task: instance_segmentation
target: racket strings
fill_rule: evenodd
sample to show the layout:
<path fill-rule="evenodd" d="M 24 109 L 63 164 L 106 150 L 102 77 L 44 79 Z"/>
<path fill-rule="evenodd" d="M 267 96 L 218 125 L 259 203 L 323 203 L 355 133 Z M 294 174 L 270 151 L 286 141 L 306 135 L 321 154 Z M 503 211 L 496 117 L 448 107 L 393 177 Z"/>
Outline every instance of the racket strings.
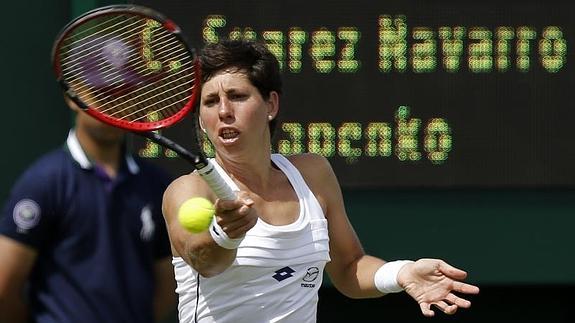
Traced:
<path fill-rule="evenodd" d="M 173 39 L 167 39 L 168 41 L 171 40 L 171 42 L 164 42 L 163 40 L 167 38 L 171 35 L 165 32 L 164 31 L 160 37 L 154 37 L 154 42 L 157 44 L 165 44 L 162 46 L 160 46 L 154 49 L 156 55 L 161 56 L 167 50 L 165 49 L 171 50 L 172 59 L 184 58 L 186 53 L 184 46 L 179 46 L 180 56 L 173 56 L 176 51 L 172 50 L 173 48 Z M 115 73 L 117 75 L 121 74 L 116 71 L 115 70 L 114 74 L 110 74 L 106 75 L 107 82 L 108 80 L 111 85 L 117 85 L 119 82 L 112 82 L 119 77 L 114 77 Z M 108 68 L 108 69 L 112 69 L 110 65 L 106 63 L 106 59 L 100 59 L 99 66 L 104 66 Z M 125 33 L 129 32 L 133 34 L 132 29 L 136 23 L 132 23 L 121 29 L 130 29 Z M 139 57 L 138 53 L 133 53 L 136 51 L 132 51 L 132 53 L 130 56 L 130 62 Z M 139 69 L 135 69 L 135 71 L 140 72 L 144 72 L 147 68 L 141 63 Z M 83 52 L 88 52 L 95 49 L 94 46 L 88 48 L 83 50 Z M 124 39 L 128 39 L 122 34 L 118 35 Z M 90 40 L 91 44 L 92 43 L 100 39 Z M 112 25 L 117 29 L 118 24 Z M 73 73 L 77 71 L 73 70 L 69 72 Z M 148 75 L 153 72 L 148 71 Z M 104 29 L 107 30 L 111 28 L 109 27 Z M 94 29 L 93 27 L 89 29 Z M 97 34 L 91 35 L 93 36 Z M 101 70 L 105 72 L 105 70 Z"/>
<path fill-rule="evenodd" d="M 109 110 L 114 110 L 114 104 L 126 98 L 133 101 L 141 100 L 142 103 L 149 100 L 153 99 L 152 93 L 156 91 L 154 87 L 150 86 L 142 87 L 137 95 L 124 95 L 114 98 L 109 99 L 109 95 L 103 100 L 104 104 L 100 105 L 100 110 L 105 113 Z M 185 71 L 190 73 L 189 74 L 179 73 L 176 78 L 164 83 L 163 86 L 168 88 L 172 86 L 185 85 L 184 89 L 182 93 L 186 93 L 189 88 L 192 84 L 193 80 L 189 78 L 190 74 L 195 79 L 195 72 L 193 69 Z M 186 52 L 181 54 L 182 55 L 174 57 L 183 60 L 189 60 L 189 57 L 185 56 Z M 166 94 L 171 90 L 167 89 L 159 94 L 158 95 Z M 121 110 L 117 111 L 118 112 L 130 109 L 130 107 L 126 107 Z M 111 106 L 112 107 L 104 108 L 107 106 Z M 172 94 L 177 95 L 177 92 Z M 191 65 L 191 61 L 190 64 L 184 64 L 187 65 Z M 189 66 L 185 68 L 190 69 Z M 174 92 L 173 88 L 171 91 Z"/>
<path fill-rule="evenodd" d="M 178 113 L 190 99 L 191 89 L 197 83 L 193 57 L 180 40 L 158 22 L 148 20 L 138 16 L 120 15 L 122 16 L 106 16 L 84 28 L 77 28 L 64 42 L 60 49 L 63 79 L 68 82 L 79 97 L 100 112 L 113 118 L 134 122 L 151 122 L 167 118 Z"/>
<path fill-rule="evenodd" d="M 135 97 L 122 97 L 116 98 L 109 102 L 105 101 L 100 102 L 99 111 L 112 117 L 118 118 L 122 117 L 134 121 L 142 121 L 142 117 L 138 117 L 143 111 L 146 115 L 150 112 L 155 113 L 159 113 L 173 106 L 173 103 L 181 103 L 188 99 L 189 95 L 189 88 L 193 85 L 191 80 L 182 82 L 183 77 L 166 83 L 164 85 L 175 84 L 183 89 L 179 92 L 175 92 L 173 88 L 169 88 L 162 92 L 149 95 L 152 92 L 157 92 L 154 88 L 147 92 L 139 94 Z M 126 99 L 121 105 L 116 103 L 121 99 Z M 173 115 L 173 111 L 166 113 L 160 113 L 163 115 Z M 136 102 L 130 106 L 125 104 L 131 101 Z M 147 105 L 143 105 L 147 102 L 151 103 Z M 184 97 L 180 98 L 182 94 Z M 164 103 L 171 103 L 169 104 L 162 104 Z M 119 106 L 123 108 L 118 109 Z"/>
<path fill-rule="evenodd" d="M 186 100 L 189 95 L 189 88 L 194 85 L 195 71 L 192 67 L 186 67 L 185 71 L 190 73 L 188 74 L 179 73 L 177 78 L 170 80 L 165 80 L 162 87 L 167 89 L 161 92 L 150 85 L 140 88 L 137 94 L 131 93 L 115 97 L 106 94 L 102 92 L 93 97 L 98 106 L 99 111 L 116 118 L 124 112 L 131 111 L 126 117 L 132 116 L 139 111 L 132 111 L 137 105 L 152 101 L 160 96 L 170 95 L 174 97 L 184 94 Z M 78 94 L 81 95 L 94 91 L 93 87 L 79 90 Z M 152 108 L 152 104 L 138 109 L 144 111 L 148 111 Z M 158 103 L 166 102 L 166 98 L 162 98 Z M 155 112 L 166 109 L 166 107 L 158 109 Z M 125 105 L 129 102 L 135 102 L 131 105 Z M 180 92 L 176 92 L 179 86 L 181 88 Z M 184 101 L 178 99 L 178 103 Z M 193 78 L 188 77 L 192 74 Z M 115 83 L 113 85 L 120 85 Z"/>
<path fill-rule="evenodd" d="M 103 46 L 96 44 L 86 48 L 76 53 L 73 51 L 69 57 L 75 57 L 68 62 L 72 63 L 64 74 L 66 76 L 75 75 L 82 71 L 84 67 L 81 64 L 82 60 L 91 55 L 91 51 L 100 49 Z M 97 66 L 109 80 L 114 74 L 121 75 L 118 71 L 113 71 L 113 65 L 108 64 L 108 61 L 103 57 L 99 57 L 97 60 Z M 133 63 L 138 59 L 140 54 L 136 51 L 131 51 L 131 54 L 127 57 L 129 58 L 126 63 Z M 118 34 L 128 44 L 136 43 L 139 39 L 133 37 L 129 38 L 122 34 Z M 103 35 L 98 38 L 94 38 L 95 34 L 89 36 L 94 39 L 89 40 L 82 45 L 94 43 L 101 40 L 106 35 Z M 146 71 L 146 66 L 141 64 L 135 71 L 140 73 Z M 164 34 L 163 36 L 155 39 L 156 42 L 161 41 L 170 34 Z M 67 63 L 67 60 L 63 59 L 63 63 Z M 128 30 L 126 34 L 133 31 L 132 30 Z M 86 37 L 80 40 L 85 41 Z M 161 51 L 157 54 L 164 54 Z M 110 74 L 105 74 L 111 70 Z M 148 70 L 148 74 L 153 73 Z M 186 51 L 182 47 L 181 50 Z M 113 85 L 112 81 L 110 85 Z"/>
<path fill-rule="evenodd" d="M 112 17 L 112 19 L 86 29 L 77 31 L 74 35 L 74 38 L 79 38 L 66 46 L 62 46 L 62 50 L 67 51 L 68 55 L 62 59 L 62 63 L 68 65 L 64 73 L 64 77 L 77 77 L 81 80 L 86 80 L 82 76 L 82 72 L 86 70 L 86 58 L 93 56 L 93 52 L 97 52 L 103 49 L 101 42 L 105 41 L 111 31 L 114 31 L 116 39 L 123 42 L 131 49 L 138 40 L 133 37 L 127 37 L 128 34 L 141 25 L 141 21 L 135 21 L 127 25 L 122 21 L 106 26 L 110 23 L 120 18 L 118 17 Z M 91 62 L 91 68 L 98 69 L 105 79 L 109 82 L 111 86 L 118 85 L 108 80 L 115 74 L 120 75 L 119 71 L 113 71 L 114 64 L 109 64 L 108 60 L 100 55 L 99 57 Z M 137 57 L 137 52 L 133 50 L 128 57 L 127 63 L 132 63 Z M 120 42 L 116 44 L 120 47 Z"/>
<path fill-rule="evenodd" d="M 70 41 L 61 46 L 60 50 L 69 54 L 66 56 L 62 57 L 62 64 L 68 64 L 69 72 L 73 73 L 77 71 L 73 69 L 81 63 L 81 59 L 90 54 L 92 50 L 96 50 L 101 46 L 97 42 L 102 40 L 103 36 L 107 35 L 112 31 L 117 32 L 134 26 L 141 23 L 138 20 L 131 24 L 125 24 L 122 20 L 116 23 L 112 23 L 116 20 L 122 18 L 117 16 L 109 20 L 97 25 L 87 27 L 83 29 L 76 29 L 74 33 L 69 37 Z M 83 47 L 82 49 L 78 51 L 79 47 Z M 111 23 L 111 25 L 106 26 Z"/>

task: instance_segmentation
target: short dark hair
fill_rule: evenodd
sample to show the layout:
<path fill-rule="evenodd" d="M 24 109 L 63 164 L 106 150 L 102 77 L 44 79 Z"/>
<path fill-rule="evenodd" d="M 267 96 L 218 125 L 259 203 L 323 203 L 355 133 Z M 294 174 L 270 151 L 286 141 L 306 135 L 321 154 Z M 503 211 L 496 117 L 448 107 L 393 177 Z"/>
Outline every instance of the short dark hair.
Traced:
<path fill-rule="evenodd" d="M 235 69 L 245 72 L 249 80 L 258 90 L 261 96 L 265 99 L 269 98 L 270 92 L 274 91 L 281 95 L 282 91 L 282 82 L 279 63 L 276 57 L 269 50 L 265 45 L 259 42 L 250 40 L 236 40 L 227 39 L 205 45 L 199 57 L 201 70 L 202 84 L 211 79 L 215 74 L 224 69 Z M 270 132 L 273 137 L 277 123 L 277 117 L 269 122 Z"/>

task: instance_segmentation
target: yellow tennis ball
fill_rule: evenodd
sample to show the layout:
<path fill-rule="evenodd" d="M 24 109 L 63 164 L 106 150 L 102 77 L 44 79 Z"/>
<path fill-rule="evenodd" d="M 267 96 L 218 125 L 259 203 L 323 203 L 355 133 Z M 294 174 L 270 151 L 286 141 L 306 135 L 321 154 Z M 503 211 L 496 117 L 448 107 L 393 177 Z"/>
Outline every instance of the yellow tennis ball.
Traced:
<path fill-rule="evenodd" d="M 193 233 L 198 233 L 207 230 L 212 220 L 215 210 L 214 205 L 208 200 L 202 197 L 195 197 L 185 201 L 180 207 L 178 213 L 178 218 L 180 223 L 184 228 Z"/>

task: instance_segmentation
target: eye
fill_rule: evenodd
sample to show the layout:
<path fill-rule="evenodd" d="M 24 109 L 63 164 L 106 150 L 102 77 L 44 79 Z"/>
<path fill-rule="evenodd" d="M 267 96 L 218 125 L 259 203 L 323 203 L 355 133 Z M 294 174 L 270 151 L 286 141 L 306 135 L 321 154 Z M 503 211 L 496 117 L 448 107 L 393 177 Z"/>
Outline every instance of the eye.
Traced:
<path fill-rule="evenodd" d="M 218 101 L 214 98 L 213 98 L 210 97 L 203 100 L 202 101 L 202 105 L 206 107 L 213 107 L 217 102 Z"/>
<path fill-rule="evenodd" d="M 229 99 L 235 101 L 245 101 L 249 96 L 248 94 L 242 93 L 233 93 L 229 95 Z"/>

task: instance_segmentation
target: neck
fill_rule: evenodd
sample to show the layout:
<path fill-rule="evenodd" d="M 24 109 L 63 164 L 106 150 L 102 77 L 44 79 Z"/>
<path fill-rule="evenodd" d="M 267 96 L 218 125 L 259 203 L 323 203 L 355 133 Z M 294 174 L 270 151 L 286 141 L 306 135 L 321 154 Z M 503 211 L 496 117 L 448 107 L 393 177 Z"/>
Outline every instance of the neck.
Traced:
<path fill-rule="evenodd" d="M 271 152 L 268 150 L 258 155 L 249 155 L 248 157 L 240 158 L 226 158 L 226 156 L 216 156 L 217 161 L 233 178 L 241 183 L 251 191 L 258 194 L 263 194 L 268 191 L 273 173 L 274 169 L 271 162 Z"/>
<path fill-rule="evenodd" d="M 79 142 L 82 148 L 88 157 L 90 159 L 101 167 L 107 174 L 109 176 L 113 178 L 117 175 L 122 154 L 122 142 L 118 141 L 111 141 L 99 140 L 91 136 L 87 132 L 80 129 L 76 129 L 76 134 Z"/>

